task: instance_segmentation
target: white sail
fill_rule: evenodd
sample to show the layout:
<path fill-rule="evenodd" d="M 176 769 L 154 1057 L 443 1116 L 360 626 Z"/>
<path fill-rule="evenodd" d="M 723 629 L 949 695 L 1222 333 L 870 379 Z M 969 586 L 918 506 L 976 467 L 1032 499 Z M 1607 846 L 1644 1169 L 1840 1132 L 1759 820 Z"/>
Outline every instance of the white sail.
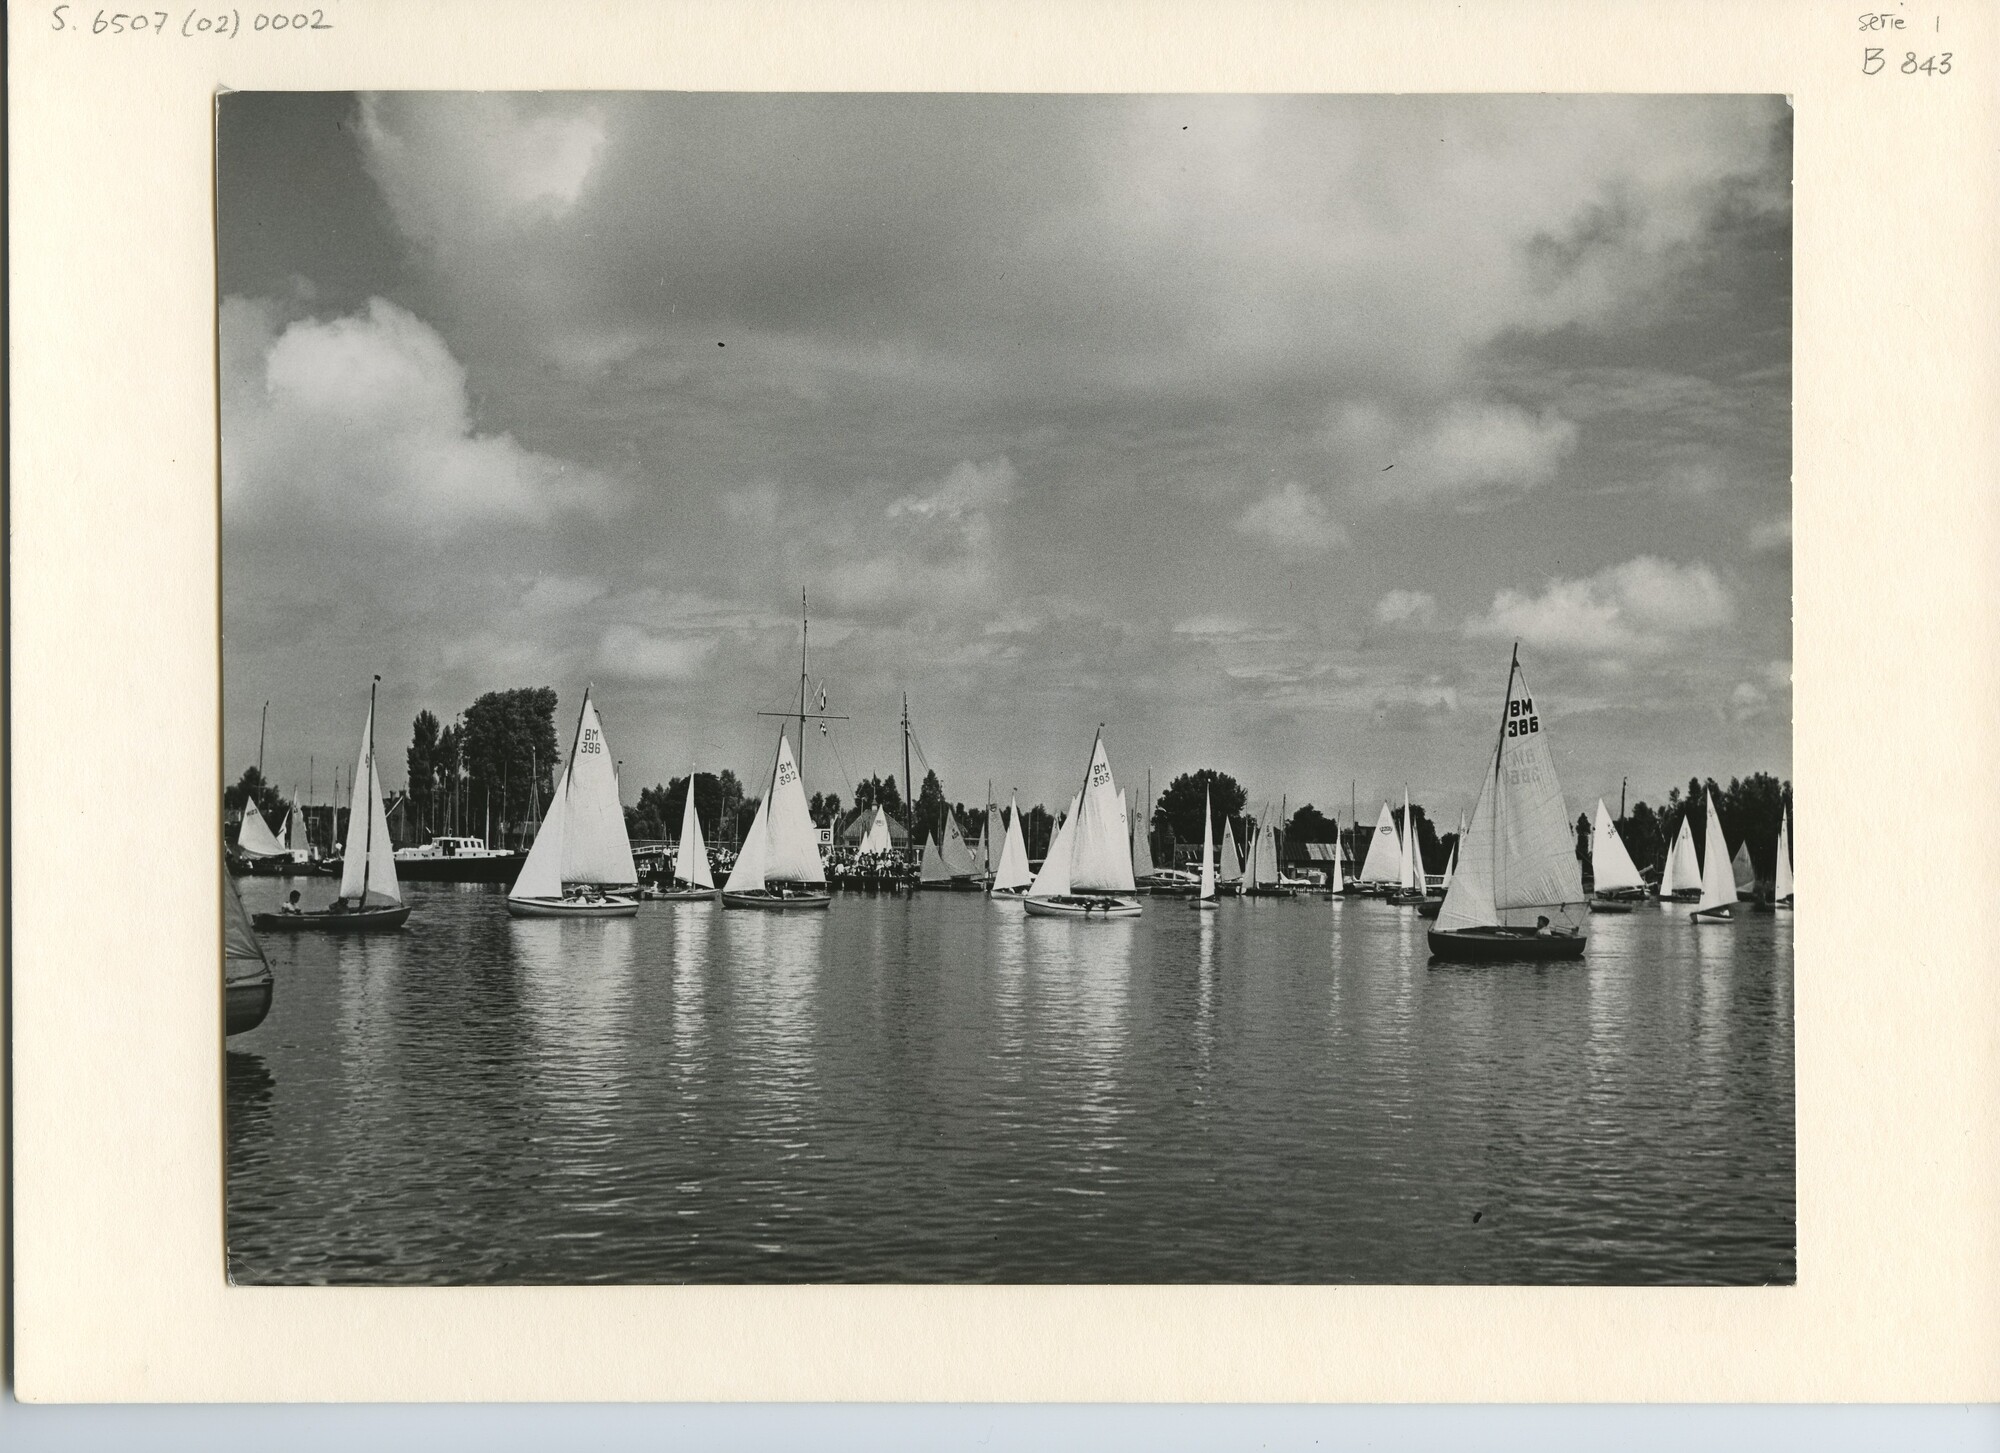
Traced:
<path fill-rule="evenodd" d="M 893 851 L 893 843 L 888 830 L 888 819 L 885 810 L 878 806 L 870 809 L 871 817 L 857 849 L 860 854 L 888 853 Z"/>
<path fill-rule="evenodd" d="M 993 885 L 995 889 L 1010 890 L 1030 884 L 1035 876 L 1030 870 L 1021 823 L 1018 794 L 1013 796 L 1003 844 L 995 871 Z"/>
<path fill-rule="evenodd" d="M 1084 789 L 1077 809 L 1069 872 L 1071 890 L 1080 893 L 1130 893 L 1135 891 L 1128 835 L 1117 791 L 1100 732 L 1094 742 Z"/>
<path fill-rule="evenodd" d="M 1399 840 L 1398 865 L 1398 887 L 1408 893 L 1417 887 L 1416 835 L 1410 809 L 1408 792 L 1406 788 Z"/>
<path fill-rule="evenodd" d="M 1218 848 L 1219 858 L 1218 881 L 1221 885 L 1228 886 L 1238 883 L 1242 876 L 1242 865 L 1234 837 L 1232 825 L 1226 813 L 1221 820 L 1222 834 Z"/>
<path fill-rule="evenodd" d="M 766 884 L 766 865 L 769 855 L 769 793 L 760 802 L 722 891 L 726 893 L 760 892 Z"/>
<path fill-rule="evenodd" d="M 1051 898 L 1069 894 L 1072 886 L 1071 869 L 1079 799 L 1073 798 L 1068 811 L 1054 833 L 1041 869 L 1034 877 L 1028 889 L 1028 897 Z"/>
<path fill-rule="evenodd" d="M 820 854 L 817 829 L 812 821 L 801 778 L 787 738 L 781 730 L 770 790 L 765 801 L 768 809 L 767 856 L 764 866 L 764 881 L 817 885 L 825 883 L 824 861 Z"/>
<path fill-rule="evenodd" d="M 245 798 L 236 846 L 239 852 L 247 856 L 262 857 L 282 855 L 287 850 L 273 833 L 252 796 Z"/>
<path fill-rule="evenodd" d="M 226 872 L 223 877 L 224 899 L 222 922 L 225 984 L 237 984 L 270 978 L 270 967 L 233 879 Z"/>
<path fill-rule="evenodd" d="M 1205 900 L 1217 897 L 1217 886 L 1214 837 L 1210 794 L 1205 787 L 1202 856 L 1199 889 L 1199 897 Z"/>
<path fill-rule="evenodd" d="M 1131 854 L 1134 879 L 1154 876 L 1157 870 L 1150 851 L 1149 823 L 1145 814 L 1141 813 L 1131 819 L 1132 846 Z"/>
<path fill-rule="evenodd" d="M 566 765 L 530 849 L 529 854 L 509 893 L 509 898 L 560 898 L 563 894 L 563 869 L 565 826 L 567 817 L 569 771 Z"/>
<path fill-rule="evenodd" d="M 1398 882 L 1401 870 L 1401 841 L 1390 804 L 1385 800 L 1364 858 L 1359 882 L 1385 884 Z"/>
<path fill-rule="evenodd" d="M 303 809 L 294 804 L 287 818 L 284 838 L 286 847 L 293 859 L 300 861 L 310 860 L 312 854 L 309 832 Z"/>
<path fill-rule="evenodd" d="M 1598 893 L 1642 887 L 1643 880 L 1617 831 L 1604 800 L 1600 798 L 1594 818 L 1592 852 L 1594 891 Z"/>
<path fill-rule="evenodd" d="M 354 777 L 340 891 L 341 896 L 363 904 L 375 902 L 400 903 L 400 895 L 373 742 L 374 708 L 372 697 Z"/>
<path fill-rule="evenodd" d="M 1663 876 L 1662 895 L 1699 888 L 1701 881 L 1701 864 L 1691 826 L 1691 818 L 1684 813 L 1679 833 L 1669 862 L 1672 884 L 1670 888 Z"/>
<path fill-rule="evenodd" d="M 935 840 L 925 837 L 920 866 L 920 881 L 926 883 L 949 882 L 951 875 Z"/>
<path fill-rule="evenodd" d="M 568 781 L 562 867 L 563 882 L 618 887 L 636 886 L 637 877 L 615 773 L 615 765 L 594 703 L 587 689 L 567 772 Z"/>
<path fill-rule="evenodd" d="M 982 873 L 991 880 L 997 870 L 1005 836 L 1005 828 L 1000 809 L 989 800 L 986 810 L 981 839 L 980 868 Z"/>
<path fill-rule="evenodd" d="M 978 873 L 978 865 L 964 839 L 951 808 L 947 805 L 945 809 L 945 824 L 943 837 L 939 847 L 940 856 L 948 875 L 955 877 L 969 877 Z"/>
<path fill-rule="evenodd" d="M 1502 734 L 1467 831 L 1456 872 L 1436 920 L 1439 931 L 1498 926 L 1532 927 L 1544 916 L 1557 928 L 1581 929 L 1588 918 L 1573 833 L 1541 720 L 1518 663 L 1511 670 Z"/>
<path fill-rule="evenodd" d="M 1713 793 L 1706 795 L 1706 823 L 1703 849 L 1704 859 L 1700 880 L 1701 898 L 1696 911 L 1702 911 L 1734 903 L 1740 900 Z"/>
<path fill-rule="evenodd" d="M 1343 892 L 1347 884 L 1343 841 L 1336 811 L 1332 819 L 1334 835 L 1330 886 L 1334 892 Z"/>
<path fill-rule="evenodd" d="M 1791 900 L 1795 895 L 1789 826 L 1789 809 L 1781 806 L 1781 821 L 1777 840 L 1774 882 L 1774 899 L 1781 902 Z"/>
<path fill-rule="evenodd" d="M 1732 861 L 1732 870 L 1735 887 L 1740 897 L 1754 896 L 1756 878 L 1753 864 L 1749 854 L 1746 840 L 1739 847 Z"/>
<path fill-rule="evenodd" d="M 1265 887 L 1275 885 L 1279 878 L 1277 843 L 1275 829 L 1268 820 L 1271 815 L 1267 801 L 1263 814 L 1254 831 L 1249 855 L 1250 859 L 1249 876 L 1253 886 Z"/>
<path fill-rule="evenodd" d="M 1448 892 L 1456 873 L 1461 848 L 1467 832 L 1466 813 L 1462 810 L 1451 854 L 1445 868 L 1442 886 Z"/>
<path fill-rule="evenodd" d="M 714 884 L 707 850 L 698 819 L 695 800 L 695 775 L 691 769 L 685 794 L 683 819 L 676 856 L 676 876 L 682 881 L 699 888 L 713 888 Z"/>

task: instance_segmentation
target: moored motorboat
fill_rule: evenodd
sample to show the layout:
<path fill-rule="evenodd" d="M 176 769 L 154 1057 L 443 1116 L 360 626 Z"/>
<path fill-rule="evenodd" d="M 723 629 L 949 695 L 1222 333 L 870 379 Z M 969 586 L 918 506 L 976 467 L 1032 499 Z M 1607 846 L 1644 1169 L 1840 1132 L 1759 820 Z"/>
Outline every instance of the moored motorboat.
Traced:
<path fill-rule="evenodd" d="M 633 916 L 639 911 L 639 886 L 610 750 L 591 692 L 586 688 L 569 759 L 529 853 L 505 901 L 509 915 L 522 918 L 600 918 Z"/>
<path fill-rule="evenodd" d="M 436 835 L 424 846 L 398 850 L 395 855 L 399 879 L 403 881 L 500 883 L 512 885 L 526 862 L 527 853 L 516 850 L 490 848 L 480 837 Z"/>
<path fill-rule="evenodd" d="M 1582 956 L 1588 917 L 1571 828 L 1544 727 L 1520 667 L 1517 647 L 1511 664 L 1498 743 L 1467 832 L 1459 864 L 1427 942 L 1434 956 L 1454 961 L 1557 960 Z"/>

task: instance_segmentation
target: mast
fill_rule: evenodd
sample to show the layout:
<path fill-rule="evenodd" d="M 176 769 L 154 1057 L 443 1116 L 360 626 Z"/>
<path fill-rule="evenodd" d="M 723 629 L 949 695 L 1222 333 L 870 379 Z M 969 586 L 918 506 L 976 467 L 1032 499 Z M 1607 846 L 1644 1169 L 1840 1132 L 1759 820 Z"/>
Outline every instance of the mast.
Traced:
<path fill-rule="evenodd" d="M 368 748 L 366 766 L 368 777 L 368 789 L 371 794 L 375 791 L 375 747 L 374 738 L 377 685 L 380 679 L 379 674 L 374 676 L 371 686 L 371 699 L 368 729 Z M 363 871 L 359 907 L 365 910 L 372 853 L 372 822 L 374 802 L 370 801 L 367 812 L 367 824 L 364 831 Z"/>
<path fill-rule="evenodd" d="M 911 784 L 910 726 L 908 714 L 907 695 L 905 690 L 902 700 L 902 716 L 901 723 L 903 752 L 906 819 L 906 847 L 914 847 L 915 821 L 915 799 Z"/>
<path fill-rule="evenodd" d="M 258 759 L 257 763 L 260 782 L 263 774 L 265 743 L 265 732 L 268 716 L 268 700 L 263 705 L 262 712 L 260 716 L 260 729 Z"/>
<path fill-rule="evenodd" d="M 1619 820 L 1623 821 L 1626 816 L 1626 791 L 1629 778 L 1621 777 L 1621 791 Z"/>
<path fill-rule="evenodd" d="M 801 671 L 798 721 L 799 739 L 796 764 L 803 784 L 803 743 L 805 738 L 808 701 L 808 653 L 809 619 L 807 612 L 807 591 L 802 587 L 801 596 L 802 626 L 801 645 Z"/>

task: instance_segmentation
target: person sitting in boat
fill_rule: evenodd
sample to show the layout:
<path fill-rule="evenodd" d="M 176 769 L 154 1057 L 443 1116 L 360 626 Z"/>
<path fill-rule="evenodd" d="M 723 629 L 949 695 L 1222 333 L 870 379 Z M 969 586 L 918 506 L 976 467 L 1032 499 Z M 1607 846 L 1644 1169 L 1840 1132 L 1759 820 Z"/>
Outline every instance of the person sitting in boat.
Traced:
<path fill-rule="evenodd" d="M 329 905 L 328 912 L 337 913 L 343 913 L 349 910 L 349 901 L 344 895 L 338 897 Z"/>
<path fill-rule="evenodd" d="M 1554 932 L 1551 922 L 1547 915 L 1538 916 L 1536 927 L 1537 936 L 1546 937 L 1553 936 Z"/>
<path fill-rule="evenodd" d="M 290 892 L 288 899 L 281 909 L 281 913 L 291 916 L 297 916 L 302 914 L 301 897 L 300 891 L 295 889 Z"/>

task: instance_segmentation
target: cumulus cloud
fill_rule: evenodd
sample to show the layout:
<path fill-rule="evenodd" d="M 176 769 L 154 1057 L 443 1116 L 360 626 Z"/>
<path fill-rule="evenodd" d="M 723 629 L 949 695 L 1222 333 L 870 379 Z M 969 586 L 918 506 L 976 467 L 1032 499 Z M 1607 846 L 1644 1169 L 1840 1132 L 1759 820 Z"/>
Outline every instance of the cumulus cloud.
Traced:
<path fill-rule="evenodd" d="M 1347 534 L 1320 497 L 1296 482 L 1289 482 L 1250 505 L 1235 521 L 1235 530 L 1293 557 L 1308 557 L 1325 553 L 1347 543 Z"/>
<path fill-rule="evenodd" d="M 1576 423 L 1552 411 L 1533 412 L 1507 404 L 1462 400 L 1449 404 L 1418 426 L 1401 426 L 1376 405 L 1351 404 L 1342 409 L 1331 432 L 1337 447 L 1352 461 L 1369 461 L 1358 474 L 1357 495 L 1374 502 L 1415 502 L 1488 490 L 1527 491 L 1550 482 L 1577 445 L 1579 433 Z"/>
<path fill-rule="evenodd" d="M 1374 608 L 1374 618 L 1380 624 L 1390 627 L 1427 624 L 1436 617 L 1436 599 L 1427 592 L 1397 589 L 1389 592 L 1379 599 Z"/>
<path fill-rule="evenodd" d="M 305 504 L 338 521 L 356 519 L 445 534 L 491 518 L 540 523 L 567 508 L 602 509 L 612 496 L 610 482 L 594 471 L 526 449 L 506 434 L 480 433 L 471 423 L 464 370 L 436 331 L 409 312 L 377 297 L 355 316 L 297 321 L 277 331 L 270 306 L 230 297 L 222 308 L 224 504 L 239 513 Z"/>
<path fill-rule="evenodd" d="M 605 631 L 599 644 L 598 661 L 605 670 L 617 676 L 648 681 L 683 681 L 699 675 L 714 654 L 717 643 L 713 638 L 656 634 L 633 624 L 617 624 Z"/>
<path fill-rule="evenodd" d="M 1537 596 L 1508 588 L 1498 593 L 1489 612 L 1466 623 L 1466 634 L 1518 639 L 1536 649 L 1558 653 L 1618 655 L 1651 654 L 1726 625 L 1734 616 L 1733 596 L 1710 568 L 1699 562 L 1683 566 L 1651 556 L 1643 556 L 1582 579 L 1550 579 Z"/>

